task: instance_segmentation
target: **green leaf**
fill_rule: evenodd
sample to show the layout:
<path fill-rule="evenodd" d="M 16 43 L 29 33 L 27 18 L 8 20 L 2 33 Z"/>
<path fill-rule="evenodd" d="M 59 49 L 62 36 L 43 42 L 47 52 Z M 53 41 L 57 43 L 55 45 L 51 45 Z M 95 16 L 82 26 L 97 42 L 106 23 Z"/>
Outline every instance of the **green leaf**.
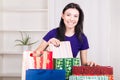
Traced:
<path fill-rule="evenodd" d="M 21 39 L 17 39 L 14 41 L 18 44 L 15 45 L 17 46 L 30 45 L 32 45 L 38 42 L 39 41 L 31 42 L 30 41 L 31 37 L 26 33 L 24 31 L 24 33 L 20 31 L 21 37 Z"/>

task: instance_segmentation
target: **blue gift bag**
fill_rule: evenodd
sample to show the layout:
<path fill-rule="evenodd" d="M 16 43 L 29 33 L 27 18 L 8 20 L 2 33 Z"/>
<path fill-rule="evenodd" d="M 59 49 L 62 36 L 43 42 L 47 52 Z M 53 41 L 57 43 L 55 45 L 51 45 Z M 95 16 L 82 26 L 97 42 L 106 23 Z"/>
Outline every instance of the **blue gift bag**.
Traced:
<path fill-rule="evenodd" d="M 26 71 L 26 80 L 65 80 L 65 70 L 52 70 L 38 69 L 29 69 L 27 70 Z"/>

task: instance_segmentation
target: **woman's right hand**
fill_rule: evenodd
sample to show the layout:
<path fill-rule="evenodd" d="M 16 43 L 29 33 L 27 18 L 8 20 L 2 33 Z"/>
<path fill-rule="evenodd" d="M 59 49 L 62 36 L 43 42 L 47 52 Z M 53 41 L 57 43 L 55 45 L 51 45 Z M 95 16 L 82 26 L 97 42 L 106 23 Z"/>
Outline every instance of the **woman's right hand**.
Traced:
<path fill-rule="evenodd" d="M 51 38 L 48 42 L 50 44 L 52 44 L 57 47 L 60 46 L 60 40 L 59 40 L 55 38 Z"/>

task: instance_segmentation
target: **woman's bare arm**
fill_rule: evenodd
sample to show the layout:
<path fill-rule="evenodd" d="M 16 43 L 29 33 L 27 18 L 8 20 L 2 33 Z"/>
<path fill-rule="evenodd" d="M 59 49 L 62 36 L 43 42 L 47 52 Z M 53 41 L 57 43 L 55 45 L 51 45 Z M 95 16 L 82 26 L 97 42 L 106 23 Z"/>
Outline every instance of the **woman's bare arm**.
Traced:
<path fill-rule="evenodd" d="M 97 66 L 99 64 L 95 64 L 97 63 L 91 61 L 87 61 L 87 50 L 81 50 L 80 52 L 81 64 L 81 65 L 90 66 Z"/>
<path fill-rule="evenodd" d="M 80 53 L 81 65 L 87 65 L 87 50 L 81 50 Z"/>
<path fill-rule="evenodd" d="M 45 40 L 43 40 L 40 45 L 39 45 L 35 51 L 35 52 L 39 53 L 41 51 L 45 50 L 49 44 L 47 44 L 49 43 L 45 41 Z"/>
<path fill-rule="evenodd" d="M 60 41 L 59 40 L 55 38 L 51 38 L 48 42 L 44 40 L 42 41 L 35 51 L 36 53 L 40 53 L 40 51 L 42 51 L 46 49 L 49 45 L 49 44 L 53 44 L 55 46 L 59 46 L 60 45 Z"/>

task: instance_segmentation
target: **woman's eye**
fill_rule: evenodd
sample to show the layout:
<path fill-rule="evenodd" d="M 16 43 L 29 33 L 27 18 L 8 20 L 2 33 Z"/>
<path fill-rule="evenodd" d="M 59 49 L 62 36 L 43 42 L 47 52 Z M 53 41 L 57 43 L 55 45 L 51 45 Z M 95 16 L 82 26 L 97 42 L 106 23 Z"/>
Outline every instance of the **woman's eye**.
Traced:
<path fill-rule="evenodd" d="M 67 16 L 70 16 L 70 14 L 67 14 Z"/>
<path fill-rule="evenodd" d="M 74 17 L 78 17 L 76 14 Z"/>

